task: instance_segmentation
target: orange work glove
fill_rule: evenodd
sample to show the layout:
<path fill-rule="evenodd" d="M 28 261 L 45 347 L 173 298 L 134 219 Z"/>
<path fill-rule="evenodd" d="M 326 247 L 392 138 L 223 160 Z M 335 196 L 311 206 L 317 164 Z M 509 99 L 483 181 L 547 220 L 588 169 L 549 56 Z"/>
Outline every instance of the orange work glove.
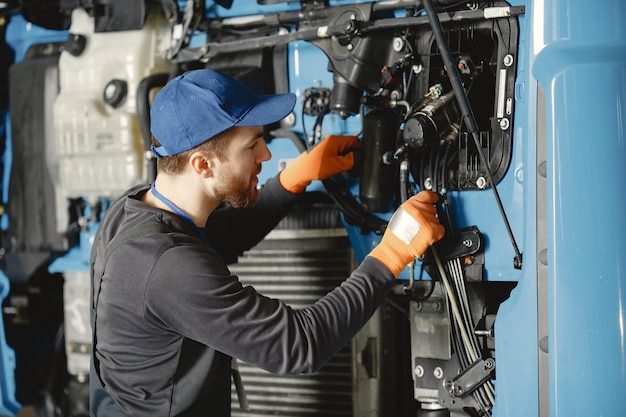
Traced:
<path fill-rule="evenodd" d="M 361 144 L 356 136 L 341 136 L 327 135 L 324 139 L 308 150 L 300 155 L 279 173 L 279 181 L 284 188 L 293 193 L 300 193 L 314 180 L 322 180 L 352 168 L 354 164 L 354 156 L 352 150 L 359 148 Z"/>
<path fill-rule="evenodd" d="M 440 224 L 436 215 L 437 211 L 434 204 L 438 199 L 438 195 L 430 191 L 423 191 L 404 202 L 395 212 L 389 222 L 380 243 L 368 254 L 377 259 L 382 263 L 397 277 L 402 270 L 411 262 L 422 255 L 431 245 L 443 237 L 445 232 L 444 227 Z"/>

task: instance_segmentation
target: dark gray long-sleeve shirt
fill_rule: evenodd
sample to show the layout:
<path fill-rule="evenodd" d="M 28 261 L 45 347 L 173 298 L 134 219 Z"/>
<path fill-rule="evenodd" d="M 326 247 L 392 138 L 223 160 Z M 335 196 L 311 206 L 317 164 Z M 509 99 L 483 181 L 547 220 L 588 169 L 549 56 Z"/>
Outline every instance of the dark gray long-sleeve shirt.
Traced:
<path fill-rule="evenodd" d="M 230 416 L 230 358 L 235 357 L 252 365 L 274 373 L 287 374 L 309 373 L 316 371 L 344 346 L 368 320 L 387 294 L 395 281 L 393 276 L 379 261 L 369 257 L 337 288 L 310 307 L 297 311 L 278 300 L 265 297 L 250 286 L 244 286 L 229 271 L 227 263 L 262 239 L 284 216 L 296 197 L 285 191 L 274 178 L 263 188 L 259 202 L 253 208 L 216 210 L 210 217 L 205 232 L 212 246 L 205 244 L 194 227 L 179 216 L 144 204 L 139 200 L 149 187 L 140 187 L 123 196 L 108 212 L 100 227 L 100 238 L 92 248 L 92 259 L 96 259 L 93 277 L 103 276 L 98 299 L 95 356 L 99 364 L 99 372 L 106 390 L 126 414 L 148 416 Z M 113 252 L 102 275 L 102 259 L 106 246 L 116 234 L 134 227 L 155 222 L 164 224 L 175 231 L 137 237 Z M 92 397 L 91 409 L 98 409 L 100 398 Z M 112 415 L 101 411 L 98 415 Z"/>

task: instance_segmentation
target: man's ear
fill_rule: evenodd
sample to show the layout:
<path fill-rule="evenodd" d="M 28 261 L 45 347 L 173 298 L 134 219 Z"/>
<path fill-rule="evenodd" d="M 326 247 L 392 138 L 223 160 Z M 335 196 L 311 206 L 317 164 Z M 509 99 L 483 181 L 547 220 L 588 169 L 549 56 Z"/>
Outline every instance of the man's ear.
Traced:
<path fill-rule="evenodd" d="M 215 157 L 206 152 L 200 151 L 196 151 L 191 154 L 188 161 L 189 165 L 193 172 L 205 178 L 212 177 L 214 172 L 215 172 L 217 160 Z"/>

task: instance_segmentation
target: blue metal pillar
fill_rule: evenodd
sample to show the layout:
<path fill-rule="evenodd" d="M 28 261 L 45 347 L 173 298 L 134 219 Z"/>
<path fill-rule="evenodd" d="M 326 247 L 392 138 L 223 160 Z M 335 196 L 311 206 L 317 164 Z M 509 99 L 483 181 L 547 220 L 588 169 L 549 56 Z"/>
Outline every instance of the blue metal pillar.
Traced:
<path fill-rule="evenodd" d="M 624 183 L 626 175 L 626 30 L 623 23 L 626 18 L 626 4 L 621 0 L 604 0 L 591 3 L 565 0 L 546 1 L 543 9 L 545 45 L 536 58 L 534 73 L 546 93 L 548 253 L 548 311 L 550 416 L 562 417 L 581 416 L 626 416 L 626 354 L 624 332 L 626 289 L 626 196 Z"/>

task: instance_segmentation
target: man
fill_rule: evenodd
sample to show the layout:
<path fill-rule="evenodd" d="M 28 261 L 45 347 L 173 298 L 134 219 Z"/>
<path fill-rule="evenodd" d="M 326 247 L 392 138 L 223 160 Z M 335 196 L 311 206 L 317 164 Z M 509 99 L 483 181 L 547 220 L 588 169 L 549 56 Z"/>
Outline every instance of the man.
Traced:
<path fill-rule="evenodd" d="M 285 215 L 299 194 L 311 181 L 326 178 L 353 167 L 352 150 L 360 145 L 358 139 L 348 136 L 329 137 L 299 157 L 259 191 L 257 175 L 271 155 L 263 138 L 263 126 L 280 121 L 292 111 L 296 98 L 290 94 L 258 96 L 243 85 L 213 70 L 194 70 L 172 79 L 156 96 L 151 111 L 151 128 L 158 160 L 156 181 L 150 186 L 140 186 L 129 191 L 110 208 L 102 222 L 92 249 L 92 319 L 94 331 L 90 408 L 92 416 L 230 416 L 231 356 L 274 373 L 291 374 L 314 372 L 340 350 L 367 321 L 386 296 L 400 271 L 444 234 L 435 215 L 436 193 L 421 193 L 406 202 L 394 216 L 380 243 L 343 284 L 308 308 L 297 312 L 278 300 L 270 299 L 243 285 L 226 268 L 243 251 L 260 241 Z"/>

